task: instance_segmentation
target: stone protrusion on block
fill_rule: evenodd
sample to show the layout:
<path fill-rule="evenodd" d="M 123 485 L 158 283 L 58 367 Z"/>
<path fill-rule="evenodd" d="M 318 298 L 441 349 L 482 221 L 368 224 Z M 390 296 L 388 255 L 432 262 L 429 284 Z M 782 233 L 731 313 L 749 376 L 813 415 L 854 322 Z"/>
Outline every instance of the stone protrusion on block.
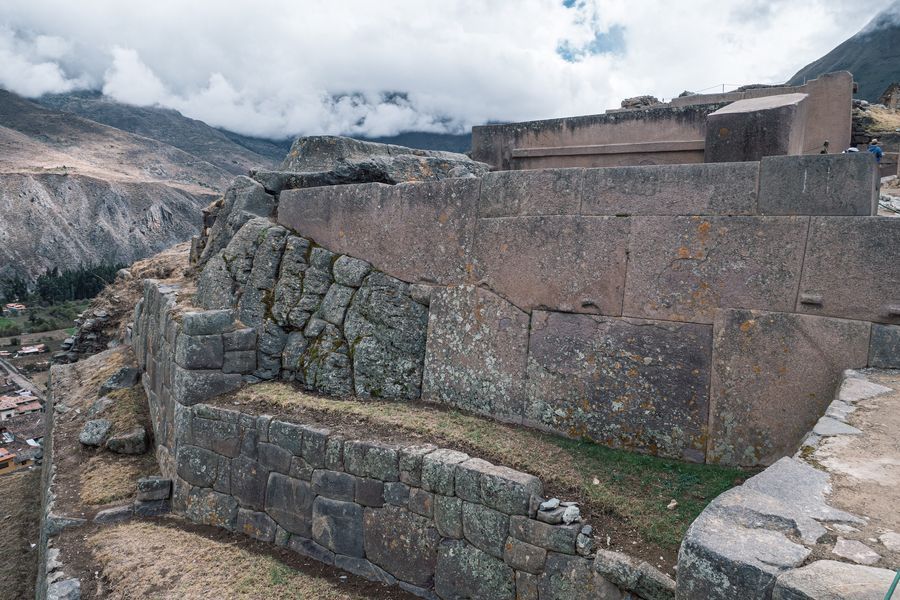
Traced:
<path fill-rule="evenodd" d="M 759 194 L 759 214 L 778 215 L 813 215 L 874 216 L 877 210 L 879 179 L 878 166 L 869 152 L 840 154 L 813 154 L 764 157 L 760 163 Z"/>
<path fill-rule="evenodd" d="M 171 479 L 152 476 L 138 479 L 137 486 L 137 494 L 136 499 L 143 502 L 150 501 L 167 499 L 171 496 L 172 483 Z"/>
<path fill-rule="evenodd" d="M 240 387 L 242 380 L 240 374 L 226 374 L 216 370 L 188 370 L 176 365 L 172 365 L 172 395 L 177 402 L 186 406 L 191 406 L 213 397 L 233 391 Z"/>
<path fill-rule="evenodd" d="M 844 369 L 864 366 L 867 360 L 869 323 L 793 314 L 742 310 L 718 311 L 714 331 L 708 461 L 739 465 L 770 464 L 779 458 L 792 453 L 828 406 Z"/>
<path fill-rule="evenodd" d="M 894 252 L 900 245 L 900 221 L 891 218 L 857 217 L 812 217 L 796 312 L 900 325 L 900 262 L 895 259 Z"/>
<path fill-rule="evenodd" d="M 635 593 L 638 597 L 648 600 L 675 600 L 676 582 L 650 564 L 619 552 L 610 551 L 601 549 L 596 551 L 596 556 L 593 563 L 594 570 L 607 580 L 622 589 Z"/>
<path fill-rule="evenodd" d="M 521 422 L 525 398 L 524 386 L 528 338 L 529 316 L 494 293 L 470 285 L 438 289 L 432 294 L 426 347 L 422 397 L 425 401 L 448 405 L 512 422 Z"/>
<path fill-rule="evenodd" d="M 581 208 L 581 215 L 751 215 L 756 212 L 759 163 L 751 162 L 718 163 L 614 167 L 586 170 Z"/>
<path fill-rule="evenodd" d="M 632 449 L 699 462 L 704 460 L 712 330 L 707 325 L 536 311 L 533 315 L 528 368 L 528 403 L 526 416 L 529 423 L 572 437 L 585 437 L 606 445 Z"/>

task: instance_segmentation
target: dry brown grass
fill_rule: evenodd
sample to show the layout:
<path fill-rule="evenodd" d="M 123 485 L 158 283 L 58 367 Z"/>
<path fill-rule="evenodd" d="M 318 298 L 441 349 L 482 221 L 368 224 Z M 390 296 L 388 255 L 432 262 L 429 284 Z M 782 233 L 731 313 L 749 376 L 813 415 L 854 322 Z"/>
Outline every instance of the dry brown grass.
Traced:
<path fill-rule="evenodd" d="M 89 402 L 93 402 L 100 387 L 109 377 L 122 367 L 134 365 L 133 355 L 128 348 L 122 347 L 105 355 L 103 359 L 95 362 L 90 369 L 86 370 L 85 376 L 80 382 L 82 389 L 88 393 L 81 396 Z M 63 400 L 68 404 L 70 403 L 69 398 Z"/>
<path fill-rule="evenodd" d="M 371 597 L 342 589 L 340 580 L 313 576 L 295 570 L 269 556 L 255 554 L 241 547 L 178 529 L 147 522 L 131 522 L 102 530 L 88 537 L 87 541 L 100 565 L 101 575 L 105 583 L 103 597 L 113 600 L 135 599 L 172 600 L 194 600 L 215 598 L 243 600 L 257 599 L 358 600 Z"/>
<path fill-rule="evenodd" d="M 84 466 L 83 473 L 81 477 L 79 494 L 82 502 L 87 505 L 98 506 L 130 498 L 135 494 L 137 478 L 159 473 L 152 453 L 136 456 L 115 455 L 105 452 L 91 457 Z"/>
<path fill-rule="evenodd" d="M 115 390 L 107 395 L 115 402 L 99 416 L 112 421 L 111 435 L 128 431 L 138 425 L 143 425 L 149 429 L 150 421 L 148 400 L 142 386 L 138 385 L 128 389 Z"/>
<path fill-rule="evenodd" d="M 895 129 L 900 128 L 900 111 L 893 111 L 889 109 L 873 107 L 869 106 L 865 114 L 873 119 L 874 123 L 869 129 L 872 131 L 895 131 Z"/>
<path fill-rule="evenodd" d="M 0 598 L 15 599 L 34 597 L 34 585 L 37 573 L 37 550 L 29 545 L 38 543 L 38 524 L 40 509 L 40 470 L 31 470 L 0 476 L 0 558 Z"/>

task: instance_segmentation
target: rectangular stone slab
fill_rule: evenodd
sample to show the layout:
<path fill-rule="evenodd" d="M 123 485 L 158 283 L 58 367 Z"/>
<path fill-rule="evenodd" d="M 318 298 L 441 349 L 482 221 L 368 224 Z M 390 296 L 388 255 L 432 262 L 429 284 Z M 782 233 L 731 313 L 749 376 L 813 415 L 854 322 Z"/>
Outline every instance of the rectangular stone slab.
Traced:
<path fill-rule="evenodd" d="M 479 220 L 476 232 L 474 259 L 476 279 L 523 310 L 544 309 L 584 313 L 621 314 L 629 222 L 628 218 L 602 217 L 547 216 Z"/>
<path fill-rule="evenodd" d="M 797 304 L 797 312 L 864 320 L 900 325 L 900 260 L 897 253 L 900 248 L 900 219 L 888 217 L 817 217 L 812 219 Z"/>
<path fill-rule="evenodd" d="M 545 215 L 579 215 L 584 169 L 574 169 L 548 169 L 517 171 L 500 171 L 486 174 L 482 181 L 479 216 L 484 217 L 530 216 Z"/>
<path fill-rule="evenodd" d="M 790 156 L 770 156 L 762 158 L 760 165 L 759 196 L 758 205 L 760 214 L 779 215 L 832 215 L 865 216 L 876 214 L 878 194 L 878 170 L 871 154 L 867 152 L 841 154 Z"/>
<path fill-rule="evenodd" d="M 759 162 L 740 163 L 657 165 L 587 169 L 585 173 L 581 210 L 583 215 L 753 215 L 756 210 L 756 197 Z"/>
<path fill-rule="evenodd" d="M 832 400 L 843 369 L 865 367 L 867 360 L 870 323 L 804 315 L 744 310 L 719 310 L 714 325 L 713 360 L 710 400 L 710 440 L 707 455 L 707 462 L 749 466 L 772 463 L 783 456 L 792 454 Z"/>
<path fill-rule="evenodd" d="M 425 401 L 449 405 L 513 422 L 521 422 L 524 405 L 524 386 L 526 359 L 528 347 L 529 315 L 489 291 L 470 286 L 435 289 L 431 297 L 422 394 Z"/>
<path fill-rule="evenodd" d="M 369 262 L 380 270 L 408 282 L 463 283 L 467 275 L 467 251 L 470 247 L 479 198 L 480 179 L 450 179 L 437 182 L 395 185 L 365 184 L 287 190 L 281 193 L 278 210 L 278 222 L 336 253 L 346 254 Z"/>
<path fill-rule="evenodd" d="M 678 323 L 537 311 L 533 314 L 528 363 L 528 402 L 526 419 L 539 427 L 574 437 L 585 437 L 606 445 L 700 462 L 704 459 L 712 330 L 708 325 Z"/>
<path fill-rule="evenodd" d="M 755 217 L 751 216 L 717 217 L 633 217 L 623 314 L 627 316 L 704 323 L 712 323 L 716 308 L 753 308 L 788 312 L 793 309 L 800 276 L 809 218 L 800 217 Z"/>

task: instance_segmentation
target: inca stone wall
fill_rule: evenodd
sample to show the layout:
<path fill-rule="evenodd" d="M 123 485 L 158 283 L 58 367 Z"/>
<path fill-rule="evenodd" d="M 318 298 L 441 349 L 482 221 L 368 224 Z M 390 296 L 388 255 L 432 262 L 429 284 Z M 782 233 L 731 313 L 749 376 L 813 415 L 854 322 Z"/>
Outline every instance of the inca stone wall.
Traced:
<path fill-rule="evenodd" d="M 422 390 L 423 399 L 618 447 L 692 460 L 748 465 L 769 464 L 792 451 L 825 408 L 841 371 L 885 360 L 891 340 L 900 336 L 900 269 L 890 249 L 900 247 L 900 221 L 875 215 L 878 180 L 872 157 L 846 155 L 765 157 L 762 162 L 499 172 L 472 179 L 388 186 L 375 183 L 282 191 L 276 221 L 332 250 L 359 257 L 403 281 L 431 289 Z"/>
<path fill-rule="evenodd" d="M 539 511 L 544 489 L 538 478 L 451 450 L 420 444 L 406 445 L 347 439 L 324 428 L 300 424 L 274 416 L 225 409 L 203 402 L 256 378 L 259 368 L 243 355 L 255 346 L 262 353 L 267 344 L 229 310 L 192 310 L 188 291 L 147 279 L 143 298 L 136 309 L 132 343 L 144 374 L 142 382 L 148 394 L 159 462 L 164 476 L 173 480 L 172 510 L 196 522 L 243 533 L 375 581 L 394 585 L 425 598 L 489 597 L 498 599 L 583 598 L 666 600 L 674 598 L 675 582 L 649 565 L 622 554 L 594 549 L 589 527 L 578 519 L 566 525 L 556 511 Z M 358 268 L 356 299 L 372 276 L 382 282 L 383 274 Z"/>

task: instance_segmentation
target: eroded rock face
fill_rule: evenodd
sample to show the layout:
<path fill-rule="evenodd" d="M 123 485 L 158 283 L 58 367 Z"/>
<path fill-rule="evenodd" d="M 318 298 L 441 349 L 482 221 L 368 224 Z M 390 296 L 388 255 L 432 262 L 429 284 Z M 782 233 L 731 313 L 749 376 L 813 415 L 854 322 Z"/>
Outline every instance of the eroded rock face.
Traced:
<path fill-rule="evenodd" d="M 245 223 L 225 248 L 207 263 L 198 280 L 197 302 L 207 309 L 233 309 L 241 323 L 254 329 L 257 337 L 254 378 L 268 380 L 279 378 L 301 382 L 308 389 L 337 396 L 358 395 L 413 400 L 420 396 L 429 308 L 413 299 L 409 284 L 375 270 L 364 261 L 332 253 L 260 216 Z M 241 368 L 229 369 L 248 374 L 254 356 L 232 356 L 241 359 Z"/>

